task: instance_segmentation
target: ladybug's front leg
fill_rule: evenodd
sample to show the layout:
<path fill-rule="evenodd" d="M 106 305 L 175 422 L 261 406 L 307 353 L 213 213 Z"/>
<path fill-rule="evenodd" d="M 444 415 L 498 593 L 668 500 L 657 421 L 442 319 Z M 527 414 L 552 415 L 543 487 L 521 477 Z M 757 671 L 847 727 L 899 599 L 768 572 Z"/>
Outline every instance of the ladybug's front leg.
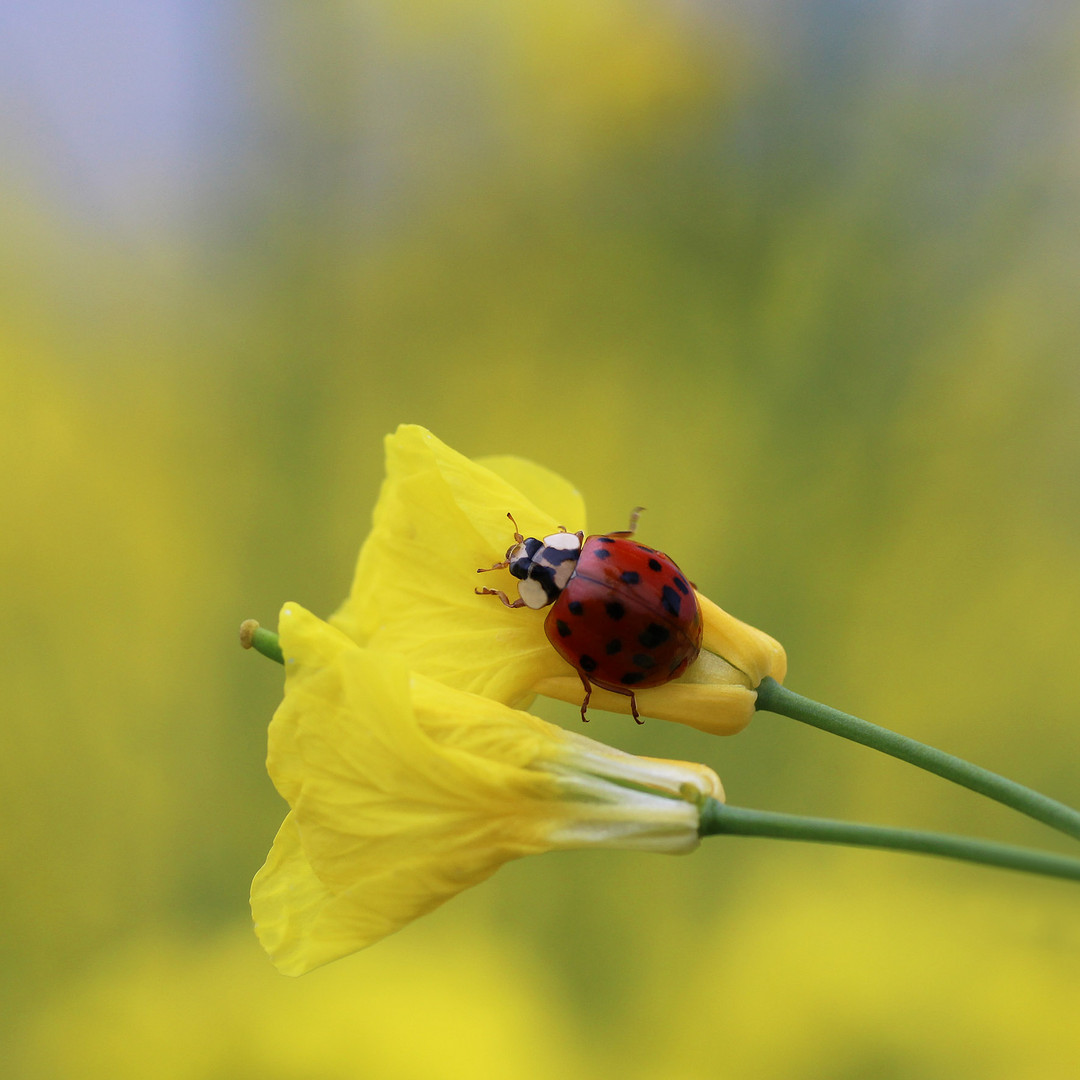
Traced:
<path fill-rule="evenodd" d="M 477 588 L 474 590 L 477 595 L 490 595 L 497 596 L 506 607 L 513 609 L 525 606 L 525 601 L 520 598 L 514 601 L 509 599 L 504 591 L 486 588 Z"/>
<path fill-rule="evenodd" d="M 583 722 L 588 722 L 587 709 L 590 700 L 592 688 L 591 683 L 585 674 L 579 668 L 578 673 L 585 690 L 585 696 L 581 706 L 581 716 Z"/>

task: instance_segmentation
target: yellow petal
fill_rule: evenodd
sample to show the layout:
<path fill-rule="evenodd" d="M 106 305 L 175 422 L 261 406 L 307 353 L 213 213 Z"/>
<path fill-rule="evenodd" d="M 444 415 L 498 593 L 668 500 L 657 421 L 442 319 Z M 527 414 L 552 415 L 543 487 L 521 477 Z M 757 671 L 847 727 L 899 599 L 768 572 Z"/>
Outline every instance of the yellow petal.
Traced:
<path fill-rule="evenodd" d="M 641 716 L 681 723 L 714 735 L 733 735 L 746 727 L 755 712 L 756 692 L 738 684 L 695 684 L 687 682 L 685 677 L 658 687 L 640 691 L 635 695 Z M 575 674 L 571 676 L 550 677 L 541 681 L 537 688 L 540 694 L 580 706 L 583 694 L 580 678 Z M 589 707 L 630 715 L 629 697 L 594 687 Z"/>
<path fill-rule="evenodd" d="M 253 880 L 250 899 L 255 931 L 260 943 L 282 974 L 296 976 L 356 950 L 360 941 L 376 939 L 391 931 L 380 926 L 376 915 L 345 897 L 336 897 L 315 875 L 303 854 L 295 816 L 290 813 L 281 826 L 265 863 Z"/>
<path fill-rule="evenodd" d="M 279 631 L 288 624 L 288 634 L 279 638 L 283 651 L 286 682 L 292 703 L 297 711 L 313 711 L 321 706 L 317 681 L 320 665 L 300 662 L 318 654 L 324 663 L 331 663 L 339 652 L 352 646 L 352 642 L 343 634 L 296 604 L 286 603 L 279 617 Z M 278 713 L 271 722 L 267 766 L 269 774 L 281 796 L 291 803 L 298 797 L 303 769 L 296 726 L 286 721 L 284 714 Z"/>
<path fill-rule="evenodd" d="M 350 597 L 330 621 L 357 643 L 405 657 L 411 668 L 450 685 L 512 704 L 529 704 L 538 672 L 558 671 L 562 662 L 543 636 L 543 612 L 505 609 L 494 597 L 475 595 L 476 586 L 509 587 L 498 573 L 488 578 L 476 571 L 502 560 L 513 541 L 513 529 L 505 514 L 511 511 L 526 534 L 542 536 L 555 531 L 559 523 L 494 471 L 451 450 L 424 429 L 406 424 L 386 440 L 387 474 L 375 512 L 373 528 L 361 551 Z M 542 494 L 555 492 L 564 510 L 574 510 L 570 486 L 537 468 L 515 467 L 499 458 L 498 467 L 525 479 Z"/>
<path fill-rule="evenodd" d="M 733 617 L 706 597 L 697 594 L 703 617 L 703 650 L 717 655 L 748 676 L 752 687 L 758 686 L 764 677 L 771 677 L 782 683 L 787 665 L 785 649 L 767 634 Z"/>
<path fill-rule="evenodd" d="M 436 908 L 454 893 L 491 875 L 499 864 L 490 865 L 482 875 L 458 886 L 455 882 L 446 894 L 435 892 L 417 894 L 416 882 L 409 880 L 407 868 L 390 864 L 372 866 L 370 873 L 358 875 L 353 885 L 336 891 L 326 886 L 312 868 L 304 852 L 298 818 L 291 812 L 280 827 L 268 858 L 253 880 L 250 899 L 256 937 L 280 972 L 293 977 L 357 951 L 397 931 L 408 922 Z"/>
<path fill-rule="evenodd" d="M 586 530 L 586 510 L 583 497 L 576 487 L 557 474 L 529 460 L 514 456 L 488 456 L 476 459 L 476 463 L 489 469 L 527 497 L 536 507 L 541 507 L 559 524 L 571 531 Z"/>

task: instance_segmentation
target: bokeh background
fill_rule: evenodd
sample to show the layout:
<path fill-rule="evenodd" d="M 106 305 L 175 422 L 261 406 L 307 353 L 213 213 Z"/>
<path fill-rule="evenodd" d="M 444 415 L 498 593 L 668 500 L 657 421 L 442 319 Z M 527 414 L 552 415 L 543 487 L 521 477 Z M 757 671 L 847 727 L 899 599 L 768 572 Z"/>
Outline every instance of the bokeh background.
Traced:
<path fill-rule="evenodd" d="M 3 687 L 0 1040 L 6 1075 L 37 1078 L 621 1077 L 630 1080 L 1075 1079 L 1080 1058 L 1080 895 L 1074 885 L 906 856 L 718 838 L 687 858 L 575 852 L 522 861 L 376 948 L 294 981 L 275 974 L 251 935 L 246 891 L 285 810 L 264 774 L 265 726 L 280 695 L 280 670 L 235 644 L 242 617 L 271 623 L 284 599 L 328 615 L 344 596 L 381 478 L 381 437 L 402 421 L 422 423 L 466 454 L 519 452 L 571 476 L 586 495 L 593 529 L 618 528 L 643 503 L 642 539 L 672 553 L 707 595 L 785 642 L 793 688 L 973 759 L 1075 804 L 1080 801 L 1080 302 L 1080 24 L 1074 4 L 856 0 L 360 0 L 313 4 L 222 0 L 0 3 L 0 597 Z M 768 714 L 731 740 L 594 712 L 590 734 L 628 749 L 714 764 L 736 804 L 962 832 L 1069 851 L 1057 834 L 910 768 Z M 547 703 L 543 715 L 575 726 L 575 709 Z"/>

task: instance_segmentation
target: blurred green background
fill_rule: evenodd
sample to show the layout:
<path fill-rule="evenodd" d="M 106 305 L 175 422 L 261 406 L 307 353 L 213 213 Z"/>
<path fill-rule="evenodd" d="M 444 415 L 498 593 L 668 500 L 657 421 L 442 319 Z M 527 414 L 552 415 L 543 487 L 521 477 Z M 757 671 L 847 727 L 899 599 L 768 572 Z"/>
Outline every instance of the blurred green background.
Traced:
<path fill-rule="evenodd" d="M 1080 18 L 1060 3 L 694 2 L 690 0 L 375 0 L 322 4 L 44 0 L 0 13 L 0 407 L 4 712 L 0 1031 L 6 1075 L 30 1078 L 624 1077 L 629 1080 L 1075 1079 L 1080 1058 L 1080 895 L 1074 885 L 904 856 L 717 838 L 688 858 L 577 852 L 522 861 L 376 948 L 294 981 L 275 974 L 250 932 L 246 891 L 285 810 L 264 774 L 265 726 L 280 696 L 280 670 L 235 644 L 241 618 L 272 622 L 284 599 L 328 615 L 345 595 L 381 477 L 381 437 L 402 421 L 422 423 L 465 454 L 522 453 L 571 477 L 587 496 L 591 529 L 619 527 L 643 503 L 642 540 L 670 551 L 706 594 L 786 644 L 792 688 L 960 754 L 1075 804 L 1080 802 L 1080 303 Z M 1050 831 L 910 768 L 768 714 L 732 740 L 595 712 L 589 734 L 627 749 L 712 763 L 736 804 L 970 833 L 1069 851 Z M 541 713 L 573 727 L 577 710 L 547 702 Z"/>

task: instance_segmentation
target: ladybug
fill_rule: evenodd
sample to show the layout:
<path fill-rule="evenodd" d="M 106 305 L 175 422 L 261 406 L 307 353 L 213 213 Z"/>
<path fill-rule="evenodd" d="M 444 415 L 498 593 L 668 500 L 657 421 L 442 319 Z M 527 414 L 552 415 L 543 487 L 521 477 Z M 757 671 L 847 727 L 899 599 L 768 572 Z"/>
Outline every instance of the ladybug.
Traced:
<path fill-rule="evenodd" d="M 540 539 L 522 536 L 511 513 L 515 543 L 508 549 L 505 560 L 477 573 L 507 568 L 518 581 L 519 598 L 512 601 L 500 589 L 476 588 L 476 594 L 497 596 L 508 608 L 552 606 L 545 620 L 545 632 L 556 651 L 576 669 L 586 692 L 580 710 L 584 721 L 593 685 L 630 697 L 633 718 L 641 724 L 634 691 L 659 686 L 680 676 L 699 654 L 702 637 L 702 616 L 694 589 L 669 556 L 632 540 L 641 507 L 633 512 L 628 530 L 587 537 L 563 530 Z"/>

